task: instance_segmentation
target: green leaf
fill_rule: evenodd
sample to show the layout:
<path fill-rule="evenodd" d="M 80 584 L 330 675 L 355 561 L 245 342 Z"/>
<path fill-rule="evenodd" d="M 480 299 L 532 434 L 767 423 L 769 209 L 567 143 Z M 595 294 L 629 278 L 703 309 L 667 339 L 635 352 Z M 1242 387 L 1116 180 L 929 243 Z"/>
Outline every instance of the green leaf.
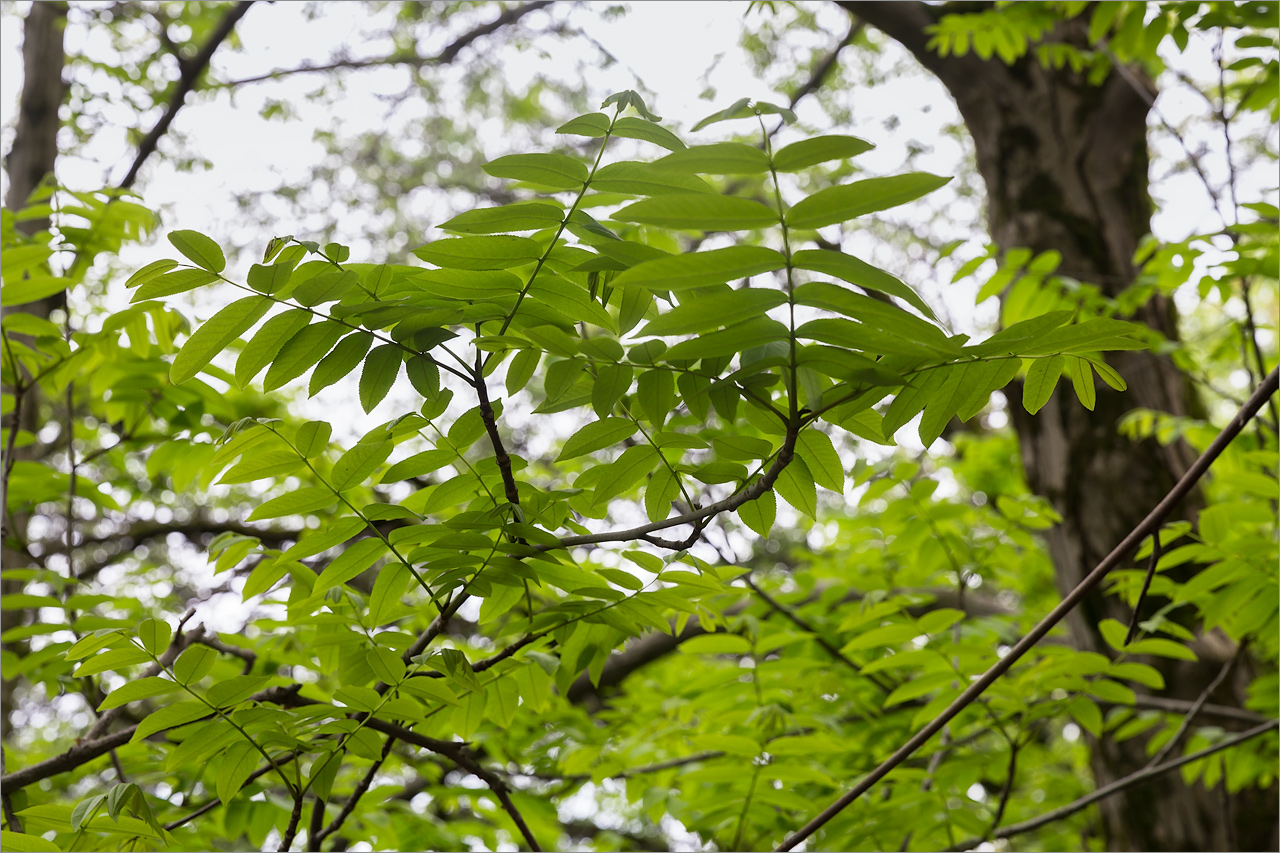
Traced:
<path fill-rule="evenodd" d="M 721 174 L 759 174 L 769 171 L 769 161 L 764 151 L 756 147 L 738 142 L 721 142 L 685 148 L 663 157 L 654 164 L 657 168 L 696 173 Z"/>
<path fill-rule="evenodd" d="M 404 679 L 407 671 L 405 664 L 399 655 L 387 648 L 375 646 L 368 651 L 366 660 L 370 668 L 378 679 L 390 685 L 396 684 Z"/>
<path fill-rule="evenodd" d="M 292 276 L 294 265 L 287 263 L 280 263 L 267 266 L 256 264 L 252 265 L 245 281 L 252 289 L 264 294 L 273 294 L 285 287 Z"/>
<path fill-rule="evenodd" d="M 672 501 L 676 500 L 680 495 L 679 480 L 666 465 L 659 465 L 653 472 L 645 491 L 644 501 L 647 514 L 651 521 L 660 521 L 664 519 L 670 514 Z"/>
<path fill-rule="evenodd" d="M 763 247 L 733 246 L 724 248 L 664 257 L 642 263 L 620 273 L 613 281 L 615 287 L 644 287 L 650 290 L 669 290 L 678 291 L 718 284 L 784 268 L 787 260 L 780 252 Z"/>
<path fill-rule="evenodd" d="M 301 560 L 323 552 L 350 539 L 366 527 L 365 522 L 359 518 L 344 518 L 331 523 L 327 528 L 304 536 L 284 553 L 283 560 Z"/>
<path fill-rule="evenodd" d="M 757 317 L 699 337 L 677 344 L 666 351 L 663 358 L 668 361 L 672 361 L 734 355 L 750 348 L 774 341 L 788 340 L 789 334 L 787 327 L 780 322 L 767 317 Z"/>
<path fill-rule="evenodd" d="M 769 536 L 773 527 L 776 516 L 776 499 L 772 491 L 764 491 L 759 498 L 745 503 L 736 510 L 739 517 L 752 531 L 765 538 Z"/>
<path fill-rule="evenodd" d="M 362 407 L 367 414 L 386 396 L 398 376 L 402 362 L 401 351 L 396 345 L 386 344 L 373 349 L 365 360 L 359 383 L 359 396 Z"/>
<path fill-rule="evenodd" d="M 274 360 L 285 344 L 309 324 L 312 316 L 310 312 L 302 309 L 294 309 L 271 317 L 261 326 L 241 352 L 237 360 L 235 371 L 236 382 L 240 388 L 245 388 L 261 370 Z"/>
<path fill-rule="evenodd" d="M 602 103 L 602 109 L 618 103 L 620 111 L 629 107 L 637 111 L 642 117 L 650 122 L 661 122 L 661 117 L 651 112 L 640 95 L 635 90 L 627 90 L 609 95 Z"/>
<path fill-rule="evenodd" d="M 782 469 L 775 483 L 776 492 L 793 507 L 816 521 L 817 506 L 815 481 L 803 459 L 795 456 L 788 465 Z"/>
<path fill-rule="evenodd" d="M 936 316 L 926 302 L 913 290 L 891 274 L 870 265 L 853 256 L 841 252 L 829 250 L 803 250 L 793 254 L 793 263 L 796 267 L 833 276 L 868 290 L 873 290 L 902 299 L 930 319 L 936 321 Z"/>
<path fill-rule="evenodd" d="M 369 625 L 380 626 L 388 622 L 393 616 L 412 578 L 408 568 L 400 562 L 387 563 L 377 574 L 369 599 Z"/>
<path fill-rule="evenodd" d="M 810 428 L 801 431 L 797 437 L 796 452 L 804 461 L 817 483 L 834 492 L 844 493 L 844 475 L 843 464 L 829 436 L 817 429 Z"/>
<path fill-rule="evenodd" d="M 424 476 L 456 461 L 458 457 L 451 449 L 433 449 L 410 456 L 390 467 L 381 480 L 383 484 Z"/>
<path fill-rule="evenodd" d="M 674 378 L 669 370 L 661 369 L 647 370 L 640 375 L 637 384 L 636 398 L 649 421 L 660 428 L 674 408 L 676 399 Z"/>
<path fill-rule="evenodd" d="M 1022 354 L 1023 349 L 1038 342 L 1054 330 L 1070 320 L 1075 312 L 1068 310 L 1062 310 L 1041 315 L 1018 322 L 994 334 L 982 343 L 966 347 L 964 352 L 980 356 L 1003 354 Z"/>
<path fill-rule="evenodd" d="M 41 275 L 4 284 L 4 302 L 5 306 L 25 304 L 46 298 L 54 294 L 64 291 L 74 283 L 67 278 Z"/>
<path fill-rule="evenodd" d="M 597 170 L 591 184 L 592 189 L 602 192 L 621 193 L 636 195 L 660 195 L 676 193 L 714 193 L 709 184 L 694 175 L 659 169 L 652 163 L 628 161 L 621 161 L 603 166 Z"/>
<path fill-rule="evenodd" d="M 274 304 L 272 300 L 263 296 L 250 296 L 232 303 L 219 311 L 192 334 L 175 358 L 170 369 L 170 380 L 175 384 L 180 384 L 192 378 L 229 344 L 254 325 Z"/>
<path fill-rule="evenodd" d="M 476 209 L 462 213 L 439 226 L 443 230 L 461 233 L 486 234 L 538 230 L 558 225 L 564 219 L 564 210 L 558 206 L 539 202 L 524 202 L 497 207 Z"/>
<path fill-rule="evenodd" d="M 587 424 L 566 441 L 556 461 L 560 462 L 610 447 L 634 434 L 638 427 L 634 422 L 623 418 L 607 417 L 606 418 Z"/>
<path fill-rule="evenodd" d="M 534 153 L 530 154 L 516 154 L 500 157 L 484 165 L 484 171 L 494 177 L 513 179 L 557 189 L 575 189 L 583 185 L 588 176 L 588 168 L 580 161 L 564 155 L 551 153 Z"/>
<path fill-rule="evenodd" d="M 630 116 L 626 116 L 615 120 L 613 127 L 613 136 L 636 139 L 653 143 L 671 151 L 683 149 L 685 145 L 681 140 L 668 130 L 652 122 Z"/>
<path fill-rule="evenodd" d="M 130 645 L 119 648 L 111 649 L 84 661 L 72 673 L 73 677 L 79 677 L 92 675 L 107 671 L 123 671 L 128 667 L 138 664 L 151 662 L 152 658 L 144 651 Z"/>
<path fill-rule="evenodd" d="M 783 291 L 761 288 L 742 288 L 727 292 L 688 294 L 680 305 L 651 321 L 638 333 L 642 336 L 700 334 L 745 320 L 762 316 L 769 310 L 787 302 L 787 296 Z"/>
<path fill-rule="evenodd" d="M 270 682 L 271 678 L 267 676 L 237 675 L 214 684 L 207 690 L 204 697 L 207 702 L 219 708 L 227 708 L 245 701 L 264 687 Z"/>
<path fill-rule="evenodd" d="M 1143 654 L 1192 661 L 1199 660 L 1194 651 L 1187 646 L 1172 640 L 1161 638 L 1148 638 L 1136 640 L 1125 648 L 1125 652 L 1133 654 Z"/>
<path fill-rule="evenodd" d="M 1067 356 L 1065 360 L 1065 371 L 1072 381 L 1078 399 L 1085 408 L 1092 411 L 1096 403 L 1096 393 L 1091 364 L 1086 360 L 1076 356 Z"/>
<path fill-rule="evenodd" d="M 319 595 L 330 589 L 341 585 L 354 578 L 369 568 L 386 553 L 387 545 L 382 539 L 375 537 L 367 537 L 350 545 L 323 570 L 317 579 L 312 591 L 313 596 Z"/>
<path fill-rule="evenodd" d="M 216 662 L 217 654 L 214 650 L 206 646 L 190 646 L 182 653 L 174 664 L 173 671 L 176 680 L 181 684 L 190 685 L 198 681 L 206 675 Z"/>
<path fill-rule="evenodd" d="M 960 354 L 959 346 L 949 341 L 945 333 L 935 325 L 899 307 L 827 282 L 810 282 L 795 288 L 794 297 L 797 303 L 826 309 L 860 321 L 868 332 L 875 332 L 878 340 L 880 335 L 898 338 L 910 344 L 905 355 L 923 349 L 947 356 L 956 356 Z"/>
<path fill-rule="evenodd" d="M 596 112 L 579 116 L 560 126 L 555 132 L 559 134 L 569 134 L 595 138 L 604 136 L 609 131 L 610 119 L 606 114 Z"/>
<path fill-rule="evenodd" d="M 440 240 L 413 250 L 413 254 L 423 260 L 446 269 L 473 270 L 504 270 L 537 260 L 543 253 L 542 247 L 532 239 L 510 235 L 493 235 L 489 236 L 473 236 Z"/>
<path fill-rule="evenodd" d="M 354 270 L 338 270 L 320 262 L 309 262 L 298 269 L 302 270 L 311 267 L 322 270 L 297 284 L 292 293 L 294 300 L 303 306 L 310 307 L 323 303 L 337 300 L 345 296 L 357 283 L 359 279 Z M 295 274 L 294 279 L 301 277 Z"/>
<path fill-rule="evenodd" d="M 184 293 L 219 280 L 219 275 L 205 270 L 184 268 L 176 270 L 150 279 L 137 290 L 131 300 L 132 303 Z M 63 280 L 57 280 L 50 283 L 61 282 L 63 290 L 67 283 Z M 9 295 L 6 288 L 6 302 Z"/>
<path fill-rule="evenodd" d="M 1128 336 L 1141 334 L 1141 327 L 1135 324 L 1109 318 L 1092 318 L 1077 324 L 1056 328 L 1036 340 L 1033 345 L 1023 345 L 1019 355 L 1034 355 L 1064 353 L 1089 353 L 1104 349 L 1130 349 L 1145 348 L 1145 344 Z"/>
<path fill-rule="evenodd" d="M 1064 368 L 1065 359 L 1061 356 L 1035 358 L 1028 371 L 1023 388 L 1023 405 L 1027 412 L 1034 415 L 1045 405 L 1052 394 Z"/>
<path fill-rule="evenodd" d="M 311 376 L 309 387 L 309 396 L 313 396 L 321 390 L 343 378 L 361 362 L 373 343 L 372 335 L 365 333 L 358 333 L 341 340 L 332 352 L 322 358 Z M 275 387 L 270 369 L 264 387 L 269 389 Z M 280 360 L 282 363 L 289 350 L 288 345 Z M 309 327 L 304 333 L 312 329 L 321 328 L 319 324 Z M 307 369 L 303 367 L 299 374 Z"/>
<path fill-rule="evenodd" d="M 151 676 L 128 681 L 107 695 L 98 708 L 100 712 L 138 700 L 175 691 L 181 689 L 181 685 L 167 679 Z"/>
<path fill-rule="evenodd" d="M 630 388 L 634 371 L 630 365 L 620 364 L 604 364 L 597 367 L 596 378 L 592 384 L 592 406 L 598 417 L 607 417 L 618 401 Z"/>
<path fill-rule="evenodd" d="M 298 427 L 295 438 L 295 445 L 297 452 L 305 458 L 312 458 L 321 453 L 327 448 L 332 429 L 329 423 L 322 421 L 308 421 Z"/>
<path fill-rule="evenodd" d="M 773 157 L 773 165 L 776 170 L 782 172 L 798 171 L 820 163 L 838 159 L 846 159 L 873 149 L 874 145 L 859 138 L 843 135 L 822 135 L 798 141 L 778 150 Z"/>
<path fill-rule="evenodd" d="M 604 475 L 595 489 L 594 503 L 598 506 L 628 491 L 658 465 L 658 452 L 646 444 L 639 446 L 626 448 L 618 458 L 605 467 Z"/>
<path fill-rule="evenodd" d="M 40 836 L 15 832 L 8 830 L 0 830 L 0 849 L 14 853 L 59 853 L 63 849 L 53 842 L 47 840 Z M 8 302 L 9 294 L 6 292 L 6 304 L 17 304 Z"/>
<path fill-rule="evenodd" d="M 514 394 L 525 387 L 535 371 L 542 355 L 538 350 L 528 349 L 517 352 L 508 367 L 506 379 L 506 387 L 508 394 Z"/>
<path fill-rule="evenodd" d="M 912 201 L 941 187 L 952 179 L 926 173 L 918 172 L 894 176 L 868 179 L 849 184 L 822 189 L 794 205 L 786 215 L 786 224 L 794 228 L 817 228 L 849 220 L 866 214 L 891 208 Z"/>
<path fill-rule="evenodd" d="M 394 444 L 389 441 L 376 442 L 363 442 L 348 450 L 335 464 L 332 471 L 331 485 L 334 490 L 341 491 L 361 483 L 389 457 Z"/>
<path fill-rule="evenodd" d="M 859 323 L 841 318 L 824 318 L 806 322 L 797 328 L 795 333 L 797 338 L 816 340 L 874 355 L 899 355 L 927 359 L 948 355 L 936 346 L 931 346 L 910 335 L 887 333 L 879 328 L 876 322 Z"/>
<path fill-rule="evenodd" d="M 634 203 L 613 214 L 612 218 L 617 221 L 638 223 L 671 228 L 708 231 L 730 231 L 762 228 L 778 224 L 778 216 L 772 209 L 754 200 L 733 196 L 682 193 L 648 198 Z"/>
<path fill-rule="evenodd" d="M 171 244 L 186 257 L 198 266 L 213 273 L 220 273 L 224 270 L 226 263 L 222 250 L 212 239 L 198 232 L 189 230 L 180 230 L 169 233 L 168 238 Z"/>
<path fill-rule="evenodd" d="M 272 391 L 295 379 L 326 355 L 343 335 L 350 331 L 350 327 L 334 321 L 323 321 L 302 328 L 282 344 L 274 356 L 263 382 L 264 391 Z"/>
<path fill-rule="evenodd" d="M 338 499 L 331 489 L 324 487 L 304 487 L 289 492 L 259 504 L 247 518 L 247 522 L 277 518 L 293 515 L 302 515 L 329 507 Z"/>
<path fill-rule="evenodd" d="M 214 789 L 216 794 L 225 806 L 235 798 L 256 768 L 261 759 L 259 752 L 250 742 L 238 741 L 227 748 L 220 758 Z"/>
<path fill-rule="evenodd" d="M 750 98 L 742 98 L 723 110 L 718 111 L 704 118 L 694 125 L 691 131 L 696 132 L 714 123 L 741 118 L 753 117 L 755 113 L 751 106 Z"/>
<path fill-rule="evenodd" d="M 213 712 L 203 702 L 193 701 L 183 701 L 162 707 L 151 713 L 138 724 L 130 742 L 137 742 L 143 740 L 153 734 L 210 716 Z"/>
<path fill-rule="evenodd" d="M 159 656 L 166 650 L 172 637 L 172 628 L 165 622 L 154 619 L 145 619 L 138 625 L 138 635 L 144 649 L 153 655 Z"/>

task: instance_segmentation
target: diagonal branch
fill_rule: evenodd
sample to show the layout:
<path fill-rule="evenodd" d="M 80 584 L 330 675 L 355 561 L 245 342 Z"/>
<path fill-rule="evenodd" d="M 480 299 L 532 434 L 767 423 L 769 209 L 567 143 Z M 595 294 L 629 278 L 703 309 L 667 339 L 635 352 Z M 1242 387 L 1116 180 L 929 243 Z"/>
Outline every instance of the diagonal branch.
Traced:
<path fill-rule="evenodd" d="M 164 113 L 156 124 L 140 143 L 133 162 L 125 177 L 118 185 L 120 189 L 127 189 L 133 185 L 143 164 L 155 151 L 161 138 L 168 130 L 178 112 L 184 104 L 187 94 L 194 90 L 200 77 L 208 67 L 216 50 L 229 36 L 237 23 L 248 11 L 254 0 L 240 0 L 220 21 L 200 50 L 192 59 L 181 66 L 181 74 Z"/>
<path fill-rule="evenodd" d="M 1021 823 L 1010 825 L 992 834 L 992 839 L 1003 839 L 1026 833 L 1079 812 L 1085 808 L 1120 791 L 1167 772 L 1235 746 L 1280 727 L 1280 720 L 1271 720 L 1260 725 L 1199 751 L 1160 765 L 1145 768 L 1102 787 L 1068 804 Z M 983 838 L 971 838 L 948 849 L 956 852 L 970 850 L 984 843 Z"/>
<path fill-rule="evenodd" d="M 857 784 L 800 829 L 785 840 L 778 850 L 790 850 L 823 826 L 916 751 L 953 718 L 1000 678 L 1078 604 L 1151 533 L 1158 528 L 1183 498 L 1190 493 L 1209 468 L 1280 386 L 1280 368 L 1272 372 L 1202 454 L 1151 512 L 1045 617 L 1002 658 L 963 692 L 945 709 Z"/>
<path fill-rule="evenodd" d="M 279 79 L 288 76 L 342 70 L 352 70 L 401 65 L 417 69 L 430 65 L 445 65 L 455 60 L 461 51 L 477 40 L 519 20 L 530 13 L 551 5 L 554 0 L 536 0 L 529 3 L 506 10 L 491 22 L 478 26 L 459 37 L 438 54 L 432 57 L 426 57 L 413 53 L 407 53 L 361 60 L 342 59 L 319 65 L 306 64 L 292 69 L 280 69 L 262 74 L 230 81 L 222 85 L 230 87 Z"/>

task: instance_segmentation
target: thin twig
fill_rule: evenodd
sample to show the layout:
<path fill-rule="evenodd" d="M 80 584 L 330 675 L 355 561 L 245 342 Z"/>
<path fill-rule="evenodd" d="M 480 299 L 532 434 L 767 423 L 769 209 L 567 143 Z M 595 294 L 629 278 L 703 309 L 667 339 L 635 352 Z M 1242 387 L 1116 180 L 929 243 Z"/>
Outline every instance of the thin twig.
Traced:
<path fill-rule="evenodd" d="M 1146 598 L 1155 574 L 1162 551 L 1160 533 L 1159 528 L 1153 532 L 1153 546 L 1143 584 L 1134 605 L 1124 644 L 1126 646 L 1132 643 L 1138 631 L 1141 607 Z"/>
<path fill-rule="evenodd" d="M 536 1 L 506 10 L 493 21 L 475 28 L 460 37 L 434 57 L 424 57 L 414 54 L 401 54 L 364 60 L 343 59 L 320 65 L 305 65 L 290 69 L 280 69 L 262 74 L 222 83 L 221 87 L 231 87 L 283 78 L 290 75 L 317 73 L 339 70 L 351 70 L 400 65 L 417 69 L 430 65 L 441 65 L 451 63 L 463 49 L 482 36 L 488 35 L 532 12 L 550 5 L 553 0 L 536 0 Z"/>
<path fill-rule="evenodd" d="M 1247 643 L 1241 642 L 1231 659 L 1227 661 L 1214 678 L 1204 689 L 1184 716 L 1178 728 L 1173 735 L 1144 767 L 1148 768 L 1161 764 L 1178 745 L 1209 698 L 1223 682 L 1233 668 L 1244 655 Z"/>
<path fill-rule="evenodd" d="M 1009 740 L 1010 752 L 1005 781 L 1002 787 L 995 813 L 987 832 L 987 837 L 992 839 L 1003 818 L 1013 787 L 1016 776 L 1019 747 L 1019 741 L 1015 738 Z"/>
<path fill-rule="evenodd" d="M 344 803 L 337 816 L 326 826 L 322 829 L 318 829 L 309 849 L 318 851 L 320 843 L 330 835 L 338 831 L 353 812 L 360 799 L 368 790 L 397 740 L 395 736 L 389 735 L 384 743 L 381 755 L 370 767 Z"/>
<path fill-rule="evenodd" d="M 1068 804 L 1021 823 L 1010 825 L 994 833 L 992 839 L 1005 839 L 1028 832 L 1070 816 L 1105 798 L 1142 782 L 1245 742 L 1280 727 L 1280 720 L 1272 720 L 1199 751 L 1161 765 L 1142 769 L 1102 787 Z M 968 851 L 984 843 L 989 839 L 972 838 L 948 849 L 952 851 Z"/>
<path fill-rule="evenodd" d="M 1060 603 L 983 675 L 971 684 L 946 708 L 851 789 L 783 842 L 777 850 L 790 850 L 819 829 L 906 759 L 1002 676 L 1072 610 L 1163 521 L 1193 488 L 1230 443 L 1261 408 L 1268 397 L 1280 387 L 1280 370 L 1273 370 L 1210 445 L 1159 503 Z"/>

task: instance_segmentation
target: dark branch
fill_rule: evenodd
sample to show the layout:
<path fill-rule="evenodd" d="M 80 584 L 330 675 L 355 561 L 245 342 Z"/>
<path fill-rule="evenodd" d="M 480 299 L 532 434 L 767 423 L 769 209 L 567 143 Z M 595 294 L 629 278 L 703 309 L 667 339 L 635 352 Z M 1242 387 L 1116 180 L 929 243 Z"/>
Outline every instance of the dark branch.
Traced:
<path fill-rule="evenodd" d="M 1102 787 L 1066 805 L 1043 814 L 1033 819 L 1009 826 L 995 832 L 992 837 L 1003 839 L 1026 833 L 1070 816 L 1097 802 L 1123 790 L 1167 772 L 1235 746 L 1280 727 L 1280 720 L 1271 720 L 1263 724 L 1224 740 L 1207 748 L 1161 765 L 1145 768 Z M 984 838 L 971 838 L 948 849 L 954 851 L 970 850 L 984 843 Z"/>
<path fill-rule="evenodd" d="M 215 52 L 231 33 L 237 23 L 247 12 L 254 0 L 240 0 L 220 21 L 198 53 L 181 67 L 181 73 L 164 113 L 156 124 L 141 142 L 129 171 L 119 185 L 119 189 L 127 189 L 133 185 L 143 164 L 155 151 L 161 138 L 168 130 L 178 112 L 184 104 L 186 96 L 195 88 L 200 77 L 208 67 Z"/>
<path fill-rule="evenodd" d="M 838 799 L 786 840 L 778 849 L 789 850 L 814 833 L 906 759 L 1003 675 L 1073 609 L 1154 531 L 1195 486 L 1230 443 L 1256 414 L 1280 385 L 1280 368 L 1268 376 L 1210 445 L 1152 511 L 1045 617 L 1002 658 L 955 699 L 952 703 L 849 791 Z"/>
<path fill-rule="evenodd" d="M 401 54 L 364 60 L 337 60 L 321 65 L 305 65 L 290 69 L 280 69 L 263 74 L 231 81 L 223 85 L 230 87 L 278 79 L 297 74 L 319 73 L 341 70 L 353 70 L 400 65 L 417 69 L 430 65 L 442 65 L 450 63 L 467 47 L 477 40 L 519 20 L 530 13 L 549 6 L 553 0 L 537 0 L 518 7 L 509 8 L 492 21 L 465 33 L 434 57 L 425 57 L 415 54 Z"/>

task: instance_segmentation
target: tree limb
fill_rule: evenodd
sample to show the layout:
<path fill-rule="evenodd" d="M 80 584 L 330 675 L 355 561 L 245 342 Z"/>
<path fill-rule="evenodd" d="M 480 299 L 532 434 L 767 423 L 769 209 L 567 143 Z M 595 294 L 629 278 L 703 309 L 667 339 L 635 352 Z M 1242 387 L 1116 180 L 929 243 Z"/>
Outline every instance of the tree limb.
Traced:
<path fill-rule="evenodd" d="M 1074 814 L 1105 798 L 1149 779 L 1242 743 L 1280 727 L 1280 720 L 1272 720 L 1199 751 L 1160 765 L 1145 768 L 1102 787 L 1062 807 L 1052 810 L 1032 819 L 997 830 L 991 837 L 1003 839 L 1031 831 Z M 972 838 L 947 849 L 953 851 L 963 851 L 970 850 L 984 843 L 985 839 Z"/>
<path fill-rule="evenodd" d="M 554 0 L 537 0 L 520 6 L 507 9 L 491 22 L 478 26 L 459 37 L 438 54 L 432 57 L 425 57 L 415 54 L 400 54 L 363 60 L 337 60 L 321 65 L 306 64 L 292 69 L 279 69 L 271 72 L 226 82 L 223 86 L 230 87 L 278 79 L 297 74 L 319 73 L 347 69 L 352 70 L 401 65 L 417 69 L 430 65 L 442 65 L 450 63 L 467 47 L 477 40 L 519 20 L 530 13 L 551 5 Z"/>
<path fill-rule="evenodd" d="M 199 78 L 208 67 L 215 51 L 231 33 L 237 23 L 247 12 L 255 0 L 240 0 L 220 21 L 198 53 L 189 62 L 181 64 L 181 73 L 164 113 L 139 144 L 134 160 L 126 175 L 118 185 L 120 189 L 130 188 L 134 183 L 143 164 L 155 151 L 161 138 L 168 130 L 178 112 L 184 104 L 186 96 L 195 88 Z"/>
<path fill-rule="evenodd" d="M 1163 522 L 1184 497 L 1191 492 L 1210 467 L 1280 386 L 1280 369 L 1275 369 L 1265 380 L 1207 448 L 1151 512 L 1047 615 L 1003 657 L 967 688 L 933 720 L 921 729 L 851 789 L 783 842 L 778 851 L 790 850 L 824 825 L 910 756 L 953 718 L 1000 678 L 1098 585 Z"/>

